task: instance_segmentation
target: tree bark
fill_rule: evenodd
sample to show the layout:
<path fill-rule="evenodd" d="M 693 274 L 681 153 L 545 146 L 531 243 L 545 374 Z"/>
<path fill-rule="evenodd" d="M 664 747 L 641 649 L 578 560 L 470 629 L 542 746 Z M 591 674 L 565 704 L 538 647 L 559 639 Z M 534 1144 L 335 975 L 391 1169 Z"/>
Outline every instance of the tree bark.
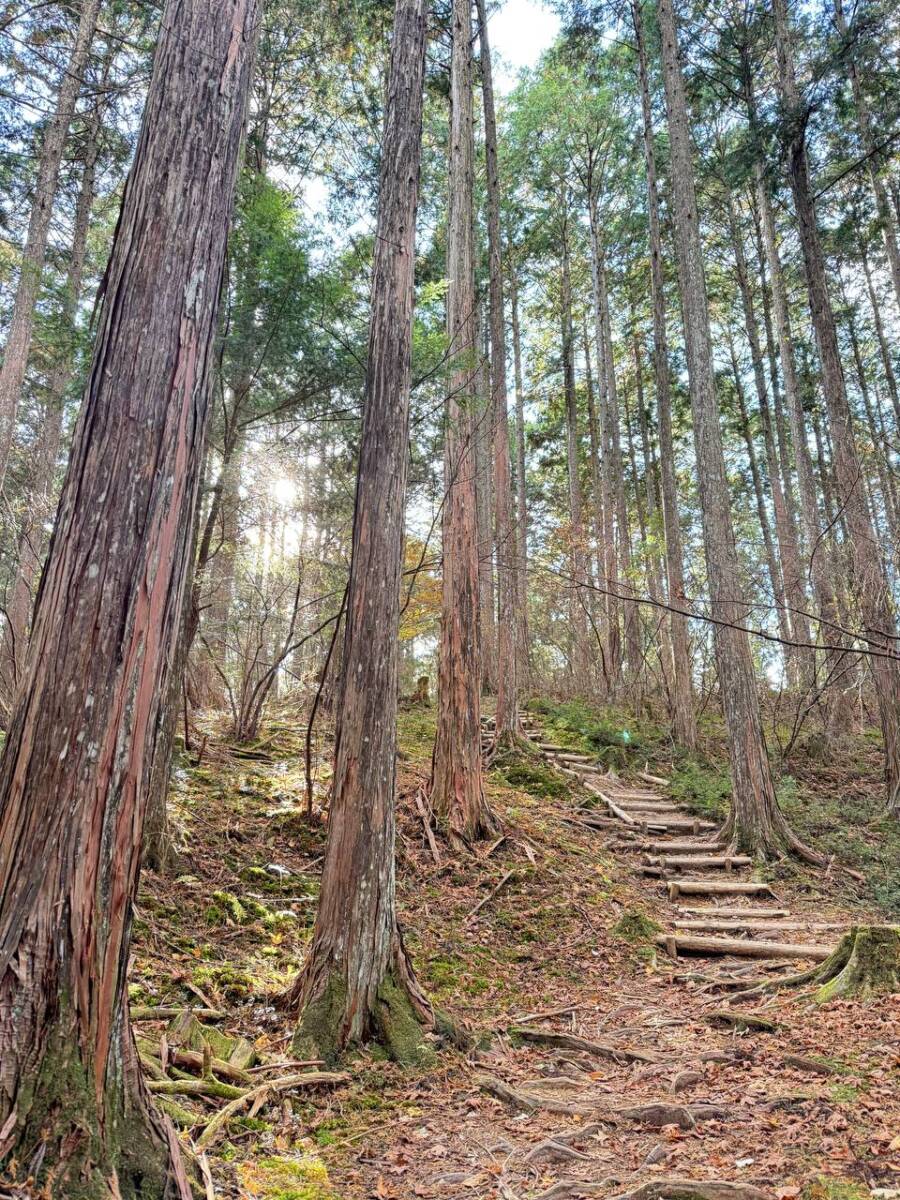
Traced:
<path fill-rule="evenodd" d="M 465 844 L 494 831 L 495 823 L 484 796 L 482 775 L 478 627 L 478 550 L 475 481 L 474 427 L 478 342 L 475 318 L 474 244 L 474 146 L 470 0 L 453 0 L 452 22 L 450 166 L 450 196 L 448 226 L 448 279 L 447 313 L 451 360 L 445 441 L 445 494 L 442 525 L 443 556 L 441 629 L 438 666 L 437 727 L 432 766 L 431 799 L 433 810 L 453 841 Z"/>
<path fill-rule="evenodd" d="M 733 797 L 725 832 L 731 847 L 762 856 L 780 853 L 791 836 L 778 807 L 763 735 L 755 675 L 748 635 L 738 628 L 746 619 L 746 608 L 739 598 L 745 594 L 734 538 L 716 392 L 703 255 L 696 198 L 686 96 L 672 0 L 657 0 L 671 156 L 674 219 L 679 278 L 684 314 L 684 325 L 711 612 L 719 623 L 713 629 L 717 671 L 729 742 Z"/>
<path fill-rule="evenodd" d="M 875 651 L 895 653 L 897 646 L 895 615 L 890 590 L 861 484 L 862 470 L 853 433 L 835 321 L 828 289 L 825 262 L 818 230 L 806 149 L 806 116 L 802 109 L 793 66 L 791 30 L 785 0 L 773 0 L 780 97 L 787 122 L 789 175 L 797 216 L 811 313 L 822 374 L 822 382 L 833 446 L 836 483 L 849 537 L 854 595 L 860 611 L 866 644 Z M 888 811 L 900 814 L 900 663 L 894 657 L 870 657 L 869 664 L 878 702 L 885 753 L 885 772 Z"/>
<path fill-rule="evenodd" d="M 498 666 L 497 619 L 494 582 L 494 538 L 493 417 L 490 376 L 490 358 L 486 339 L 481 339 L 484 328 L 481 303 L 476 299 L 476 324 L 478 336 L 477 405 L 473 415 L 474 445 L 476 469 L 475 481 L 478 535 L 479 594 L 479 630 L 482 695 L 496 695 Z"/>
<path fill-rule="evenodd" d="M 516 449 L 516 528 L 518 600 L 517 647 L 518 668 L 517 672 L 518 690 L 527 690 L 530 676 L 530 652 L 527 604 L 528 586 L 528 508 L 526 484 L 524 393 L 521 354 L 521 342 L 518 309 L 518 286 L 516 269 L 514 263 L 509 272 L 514 369 L 516 419 L 515 427 Z"/>
<path fill-rule="evenodd" d="M 0 767 L 0 1122 L 4 1139 L 0 1150 L 28 1169 L 33 1162 L 49 1197 L 148 1199 L 191 1195 L 171 1125 L 153 1112 L 143 1088 L 128 1013 L 126 982 L 132 909 L 154 738 L 187 581 L 190 534 L 199 485 L 208 407 L 208 375 L 228 226 L 259 15 L 257 0 L 170 0 L 164 8 L 143 125 L 117 228 L 94 355 L 35 615 L 24 678 Z"/>
<path fill-rule="evenodd" d="M 310 951 L 289 995 L 301 1014 L 294 1049 L 301 1054 L 310 1044 L 317 1054 L 332 1060 L 349 1046 L 374 1036 L 404 1063 L 422 1056 L 422 1023 L 433 1024 L 432 1013 L 414 978 L 397 923 L 395 892 L 395 780 L 399 650 L 398 644 L 408 452 L 416 214 L 419 188 L 426 29 L 425 0 L 397 0 L 383 143 L 362 436 L 356 495 L 341 682 L 336 725 L 335 767 L 322 886 Z"/>
<path fill-rule="evenodd" d="M 599 502 L 603 528 L 601 581 L 606 591 L 607 634 L 605 656 L 605 671 L 607 691 L 613 698 L 621 685 L 622 655 L 618 582 L 619 567 L 615 531 L 615 487 L 609 395 L 609 372 L 607 362 L 603 296 L 604 282 L 601 276 L 601 257 L 599 216 L 592 173 L 588 172 L 588 200 L 591 247 L 591 269 L 598 376 L 598 427 L 601 493 Z"/>
<path fill-rule="evenodd" d="M 500 213 L 500 186 L 496 120 L 491 55 L 487 25 L 486 0 L 477 0 L 481 67 L 487 185 L 487 218 L 488 230 L 491 368 L 491 409 L 493 421 L 493 463 L 495 543 L 497 560 L 498 632 L 496 731 L 499 744 L 513 739 L 519 731 L 518 712 L 517 655 L 516 548 L 511 512 L 512 497 L 506 365 L 506 334 Z"/>
<path fill-rule="evenodd" d="M 33 335 L 35 308 L 40 292 L 51 220 L 64 148 L 87 66 L 102 0 L 82 0 L 78 26 L 72 52 L 60 82 L 53 114 L 45 131 L 39 157 L 34 197 L 0 375 L 0 491 L 2 493 L 15 432 L 15 423 Z"/>
<path fill-rule="evenodd" d="M 569 500 L 571 581 L 569 585 L 569 609 L 572 637 L 572 686 L 576 695 L 587 696 L 591 689 L 591 660 L 586 609 L 588 599 L 582 491 L 580 473 L 581 457 L 575 374 L 575 352 L 572 307 L 572 292 L 567 202 L 564 196 L 560 204 L 565 215 L 561 241 L 561 289 L 560 293 L 561 345 L 565 407 L 566 454 Z"/>
<path fill-rule="evenodd" d="M 806 690 L 812 685 L 815 669 L 812 653 L 787 644 L 791 639 L 808 645 L 812 639 L 806 614 L 808 610 L 799 550 L 790 521 L 782 484 L 781 473 L 765 379 L 762 349 L 755 306 L 741 231 L 730 192 L 727 198 L 729 224 L 735 257 L 736 274 L 740 293 L 762 430 L 769 484 L 772 499 L 779 552 L 778 560 L 783 582 L 783 599 L 788 611 L 778 618 L 782 631 L 786 633 L 785 656 L 794 685 L 802 683 Z"/>
<path fill-rule="evenodd" d="M 652 110 L 641 0 L 633 0 L 632 11 L 637 44 L 643 123 L 643 140 L 647 175 L 650 252 L 650 280 L 654 338 L 654 372 L 660 449 L 661 488 L 665 541 L 668 600 L 673 609 L 669 619 L 672 660 L 672 723 L 675 739 L 689 750 L 696 748 L 697 734 L 694 710 L 688 623 L 682 613 L 686 608 L 682 541 L 675 469 L 671 409 L 671 394 L 657 172 L 652 119 Z"/>

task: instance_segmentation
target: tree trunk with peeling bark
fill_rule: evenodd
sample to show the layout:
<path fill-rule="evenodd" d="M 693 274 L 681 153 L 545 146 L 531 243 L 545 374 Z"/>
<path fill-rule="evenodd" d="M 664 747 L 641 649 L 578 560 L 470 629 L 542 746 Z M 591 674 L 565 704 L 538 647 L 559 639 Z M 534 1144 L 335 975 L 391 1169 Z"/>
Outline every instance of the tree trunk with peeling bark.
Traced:
<path fill-rule="evenodd" d="M 657 0 L 671 157 L 673 213 L 687 357 L 711 613 L 715 621 L 714 638 L 717 672 L 728 737 L 732 779 L 732 801 L 724 835 L 731 846 L 759 856 L 779 854 L 789 843 L 798 845 L 778 807 L 764 739 L 749 636 L 742 628 L 747 616 L 746 606 L 738 598 L 746 594 L 735 543 L 720 426 L 705 279 L 686 96 L 672 0 Z"/>
<path fill-rule="evenodd" d="M 445 462 L 445 494 L 442 525 L 442 609 L 438 667 L 437 722 L 430 790 L 434 815 L 453 841 L 464 845 L 494 831 L 496 825 L 483 792 L 480 707 L 478 531 L 475 484 L 476 458 L 474 448 L 478 354 L 474 268 L 474 142 L 470 5 L 468 0 L 453 0 L 451 77 L 450 186 L 447 246 L 448 268 L 447 320 L 451 362 L 446 409 Z"/>
<path fill-rule="evenodd" d="M 637 43 L 643 122 L 643 140 L 647 174 L 650 247 L 650 278 L 654 339 L 654 370 L 660 449 L 661 490 L 665 539 L 668 600 L 673 609 L 669 619 L 672 660 L 672 723 L 676 740 L 688 749 L 694 749 L 698 743 L 693 698 L 688 621 L 681 613 L 686 609 L 682 540 L 674 459 L 674 441 L 672 429 L 671 392 L 657 173 L 652 120 L 652 110 L 641 0 L 633 0 L 632 11 Z"/>
<path fill-rule="evenodd" d="M 383 143 L 362 436 L 356 495 L 341 682 L 336 723 L 335 769 L 321 891 L 311 945 L 303 967 L 290 992 L 290 1001 L 301 1010 L 294 1051 L 334 1059 L 350 1046 L 373 1038 L 385 1045 L 396 1059 L 408 1063 L 424 1056 L 423 1025 L 433 1024 L 433 1014 L 415 979 L 397 924 L 395 892 L 395 796 L 400 604 L 408 453 L 416 214 L 419 190 L 426 28 L 425 0 L 397 0 Z"/>
<path fill-rule="evenodd" d="M 835 477 L 848 534 L 853 594 L 860 612 L 866 645 L 875 653 L 868 659 L 878 704 L 885 754 L 885 773 L 888 811 L 900 815 L 900 661 L 896 660 L 897 629 L 892 596 L 861 483 L 862 470 L 852 426 L 835 319 L 828 288 L 826 266 L 819 234 L 806 149 L 806 121 L 794 72 L 791 29 L 785 0 L 773 0 L 779 89 L 788 131 L 788 169 L 797 217 L 811 314 L 822 375 L 822 383 L 833 445 Z"/>
<path fill-rule="evenodd" d="M 509 272 L 513 350 L 516 421 L 515 428 L 516 450 L 516 539 L 517 557 L 516 568 L 518 613 L 517 632 L 517 678 L 519 691 L 527 690 L 530 673 L 530 647 L 528 629 L 527 594 L 528 574 L 528 509 L 526 485 L 525 425 L 521 346 L 518 310 L 518 289 L 514 264 Z"/>
<path fill-rule="evenodd" d="M 586 568 L 582 489 L 580 475 L 580 439 L 575 380 L 574 339 L 568 224 L 567 217 L 562 233 L 561 285 L 561 350 L 565 406 L 566 451 L 570 526 L 570 557 L 572 578 L 568 587 L 568 598 L 572 640 L 572 685 L 576 695 L 587 696 L 591 689 L 591 660 L 586 609 L 589 599 Z M 563 210 L 567 211 L 566 201 L 562 199 Z"/>
<path fill-rule="evenodd" d="M 188 1200 L 191 1193 L 171 1124 L 154 1112 L 143 1087 L 128 1014 L 126 983 L 132 908 L 154 740 L 189 573 L 190 531 L 199 488 L 208 410 L 208 377 L 229 219 L 259 16 L 257 0 L 171 0 L 165 5 L 140 139 L 124 196 L 109 267 L 93 360 L 35 614 L 23 681 L 0 767 L 0 1130 L 0 1154 L 28 1168 L 39 1150 L 39 1180 L 50 1197 Z"/>
<path fill-rule="evenodd" d="M 511 511 L 512 496 L 506 365 L 506 336 L 500 210 L 500 186 L 493 78 L 485 0 L 477 0 L 485 138 L 489 267 L 491 413 L 493 421 L 493 454 L 494 516 L 498 595 L 496 732 L 499 743 L 511 741 L 518 733 L 516 558 L 516 546 Z"/>

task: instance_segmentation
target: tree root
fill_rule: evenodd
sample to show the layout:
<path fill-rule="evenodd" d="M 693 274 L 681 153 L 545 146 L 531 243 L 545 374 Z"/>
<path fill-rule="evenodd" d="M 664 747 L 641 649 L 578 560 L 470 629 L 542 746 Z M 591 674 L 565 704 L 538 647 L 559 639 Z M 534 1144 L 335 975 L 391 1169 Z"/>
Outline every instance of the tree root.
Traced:
<path fill-rule="evenodd" d="M 817 984 L 814 1001 L 821 1004 L 838 997 L 857 997 L 862 999 L 900 991 L 900 926 L 858 926 L 851 929 L 825 961 L 810 970 L 785 978 L 766 981 L 731 996 L 730 1003 L 789 987 Z"/>
<path fill-rule="evenodd" d="M 628 1060 L 650 1063 L 658 1063 L 664 1061 L 662 1057 L 654 1052 L 627 1048 L 589 1040 L 570 1034 L 519 1027 L 512 1027 L 508 1030 L 511 1036 L 536 1044 L 551 1047 L 581 1051 L 601 1057 L 608 1057 L 620 1062 Z"/>
<path fill-rule="evenodd" d="M 718 1181 L 700 1181 L 677 1178 L 655 1180 L 645 1184 L 633 1191 L 615 1196 L 610 1200 L 768 1200 L 767 1194 L 755 1187 L 747 1184 Z"/>

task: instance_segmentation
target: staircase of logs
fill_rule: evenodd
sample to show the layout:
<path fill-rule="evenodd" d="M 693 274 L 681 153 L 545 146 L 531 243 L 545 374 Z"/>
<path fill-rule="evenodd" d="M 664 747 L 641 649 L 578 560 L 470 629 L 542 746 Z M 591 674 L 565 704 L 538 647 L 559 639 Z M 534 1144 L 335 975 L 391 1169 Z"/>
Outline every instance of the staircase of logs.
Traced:
<path fill-rule="evenodd" d="M 628 781 L 600 766 L 596 758 L 550 742 L 533 714 L 522 715 L 522 727 L 548 764 L 572 778 L 594 799 L 592 807 L 580 806 L 576 822 L 608 833 L 605 847 L 627 858 L 636 872 L 663 890 L 671 906 L 671 918 L 654 940 L 673 960 L 683 956 L 726 960 L 722 983 L 732 974 L 736 982 L 748 969 L 739 960 L 753 958 L 752 971 L 783 968 L 786 960 L 808 963 L 826 960 L 838 942 L 843 926 L 804 920 L 781 903 L 769 883 L 755 879 L 751 858 L 729 853 L 713 822 L 702 820 L 666 795 L 668 780 L 644 770 Z M 486 745 L 490 743 L 493 719 L 483 718 Z"/>

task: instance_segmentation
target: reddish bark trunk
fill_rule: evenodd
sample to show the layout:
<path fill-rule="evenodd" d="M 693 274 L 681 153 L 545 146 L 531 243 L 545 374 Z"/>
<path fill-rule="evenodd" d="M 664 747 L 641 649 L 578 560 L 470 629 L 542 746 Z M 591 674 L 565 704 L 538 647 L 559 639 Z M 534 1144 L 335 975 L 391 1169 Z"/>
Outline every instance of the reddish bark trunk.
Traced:
<path fill-rule="evenodd" d="M 136 885 L 148 778 L 187 576 L 190 534 L 200 475 L 208 404 L 208 373 L 230 210 L 259 12 L 256 0 L 172 0 L 165 6 L 143 126 L 116 233 L 93 360 L 36 611 L 24 678 L 0 768 L 0 1124 L 5 1138 L 0 1154 L 10 1154 L 26 1171 L 38 1149 L 49 1196 L 149 1198 L 191 1195 L 170 1126 L 153 1112 L 142 1089 L 128 1015 L 126 984 L 132 899 Z"/>
<path fill-rule="evenodd" d="M 451 106 L 447 323 L 453 364 L 448 383 L 443 522 L 442 612 L 437 695 L 437 728 L 432 767 L 431 792 L 433 811 L 452 839 L 465 844 L 494 830 L 495 824 L 484 796 L 482 779 L 478 626 L 479 593 L 474 428 L 478 343 L 475 316 L 474 247 L 474 148 L 470 3 L 466 0 L 454 0 L 452 14 Z"/>
<path fill-rule="evenodd" d="M 341 685 L 336 726 L 335 773 L 321 891 L 312 942 L 304 967 L 291 989 L 290 1000 L 302 1009 L 295 1044 L 298 1053 L 311 1043 L 317 1053 L 333 1059 L 348 1046 L 375 1036 L 404 1062 L 421 1056 L 421 1022 L 434 1023 L 431 1009 L 415 982 L 397 925 L 394 876 L 396 725 L 399 656 L 398 641 L 408 450 L 416 211 L 418 202 L 426 28 L 425 0 L 397 0 L 383 145 L 363 425 L 356 498 Z"/>

